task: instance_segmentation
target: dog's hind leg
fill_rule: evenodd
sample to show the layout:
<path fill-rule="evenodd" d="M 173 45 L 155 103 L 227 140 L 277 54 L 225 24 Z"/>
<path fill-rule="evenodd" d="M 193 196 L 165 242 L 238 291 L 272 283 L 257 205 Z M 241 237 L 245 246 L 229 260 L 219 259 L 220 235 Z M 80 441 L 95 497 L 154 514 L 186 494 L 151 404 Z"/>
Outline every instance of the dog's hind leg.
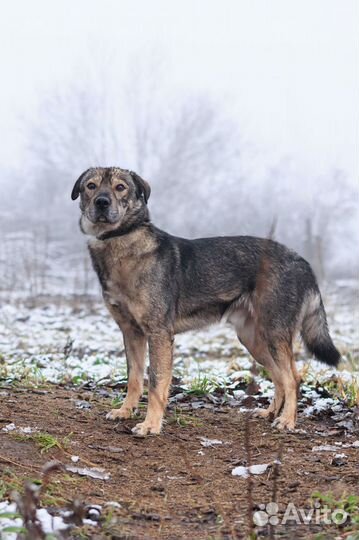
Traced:
<path fill-rule="evenodd" d="M 300 377 L 295 367 L 294 362 L 292 346 L 285 342 L 276 344 L 276 361 L 280 369 L 285 395 L 285 399 L 282 414 L 275 420 L 274 425 L 280 429 L 294 429 L 297 415 L 297 403 L 300 380 Z"/>
<path fill-rule="evenodd" d="M 291 358 L 291 367 L 293 375 L 297 383 L 298 387 L 297 389 L 298 395 L 299 397 L 299 388 L 302 381 L 302 378 L 296 367 L 296 364 L 293 352 L 292 351 Z"/>
<path fill-rule="evenodd" d="M 267 418 L 270 420 L 274 420 L 279 414 L 283 406 L 285 395 L 283 384 L 281 379 L 276 369 L 272 370 L 267 367 L 270 377 L 273 383 L 274 383 L 275 391 L 274 395 L 267 409 L 262 409 L 258 408 L 255 412 L 255 415 L 260 417 Z"/>
<path fill-rule="evenodd" d="M 283 383 L 280 372 L 267 346 L 264 344 L 261 346 L 258 345 L 252 348 L 247 347 L 254 359 L 268 371 L 270 379 L 271 379 L 274 385 L 274 395 L 267 409 L 262 409 L 258 408 L 255 412 L 255 415 L 272 420 L 278 416 L 284 404 L 285 394 Z M 244 342 L 242 343 L 246 346 Z"/>
<path fill-rule="evenodd" d="M 140 330 L 130 327 L 123 330 L 123 334 L 126 354 L 128 378 L 128 384 L 127 395 L 120 409 L 112 409 L 106 416 L 107 419 L 113 420 L 130 418 L 134 410 L 138 405 L 139 400 L 143 392 L 144 367 L 147 341 L 145 336 Z"/>
<path fill-rule="evenodd" d="M 136 436 L 143 437 L 149 434 L 159 434 L 161 430 L 164 412 L 167 405 L 168 395 L 172 377 L 173 349 L 173 337 L 171 333 L 164 331 L 149 336 L 149 355 L 150 359 L 149 376 L 149 385 L 148 408 L 144 422 L 138 424 L 131 430 Z"/>
<path fill-rule="evenodd" d="M 280 371 L 270 351 L 266 342 L 260 338 L 261 334 L 252 316 L 247 313 L 243 313 L 241 317 L 234 320 L 238 338 L 255 360 L 267 370 L 272 381 L 275 387 L 275 394 L 268 408 L 266 409 L 256 409 L 255 415 L 267 418 L 271 420 L 278 416 L 283 406 L 285 395 L 283 384 Z"/>

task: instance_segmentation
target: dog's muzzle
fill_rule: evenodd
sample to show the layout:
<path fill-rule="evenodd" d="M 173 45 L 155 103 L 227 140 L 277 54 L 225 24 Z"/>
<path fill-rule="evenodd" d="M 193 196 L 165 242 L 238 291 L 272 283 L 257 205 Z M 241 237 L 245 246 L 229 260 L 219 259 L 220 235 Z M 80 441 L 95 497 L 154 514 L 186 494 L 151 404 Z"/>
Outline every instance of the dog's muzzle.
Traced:
<path fill-rule="evenodd" d="M 95 199 L 94 204 L 96 211 L 96 221 L 108 222 L 109 220 L 109 209 L 111 205 L 111 200 L 108 196 L 104 195 L 100 195 Z"/>

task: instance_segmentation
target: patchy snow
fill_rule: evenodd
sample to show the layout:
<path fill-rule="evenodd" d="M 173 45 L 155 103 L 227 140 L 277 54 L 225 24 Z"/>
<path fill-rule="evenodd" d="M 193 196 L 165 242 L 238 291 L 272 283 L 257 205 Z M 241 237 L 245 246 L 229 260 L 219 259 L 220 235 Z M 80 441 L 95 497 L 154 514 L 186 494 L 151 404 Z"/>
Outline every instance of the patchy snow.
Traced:
<path fill-rule="evenodd" d="M 7 432 L 11 432 L 16 430 L 16 425 L 13 423 L 11 423 L 2 428 L 2 431 Z"/>
<path fill-rule="evenodd" d="M 318 446 L 314 446 L 312 449 L 312 452 L 336 452 L 338 449 L 338 447 L 333 445 L 322 445 Z"/>
<path fill-rule="evenodd" d="M 304 410 L 304 414 L 307 416 L 312 416 L 313 414 L 331 409 L 338 403 L 338 400 L 335 400 L 331 398 L 323 398 L 317 397 L 314 403 L 314 405 L 310 406 L 309 406 Z"/>
<path fill-rule="evenodd" d="M 26 303 L 19 300 L 16 304 L 3 304 L 0 308 L 0 349 L 3 360 L 0 364 L 0 377 L 9 381 L 28 376 L 52 382 L 72 382 L 79 383 L 89 380 L 108 382 L 126 376 L 126 366 L 122 334 L 100 301 L 87 304 L 83 301 L 62 299 L 51 303 L 51 297 L 48 303 L 29 307 Z M 175 361 L 175 374 L 180 375 L 185 384 L 189 384 L 197 377 L 205 375 L 216 380 L 231 377 L 235 385 L 237 379 L 251 378 L 252 360 L 240 344 L 233 329 L 228 325 L 216 325 L 203 330 L 189 332 L 176 336 Z M 331 331 L 336 342 L 344 354 L 344 362 L 339 371 L 311 359 L 307 380 L 327 380 L 340 374 L 343 380 L 352 381 L 354 376 L 359 382 L 359 371 L 352 368 L 347 361 L 358 354 L 359 330 L 355 323 L 351 307 L 341 303 L 335 304 L 340 295 L 332 293 L 326 303 Z M 259 376 L 257 380 L 263 395 L 271 397 L 273 390 L 273 384 Z M 308 356 L 301 350 L 297 368 L 302 369 L 308 362 Z"/>
<path fill-rule="evenodd" d="M 18 536 L 18 532 L 6 532 L 6 529 L 15 527 L 18 528 L 22 527 L 24 521 L 19 517 L 18 517 L 16 505 L 15 503 L 5 502 L 0 502 L 0 537 L 4 540 L 15 540 Z M 47 534 L 54 533 L 57 531 L 68 529 L 69 527 L 60 516 L 51 516 L 44 507 L 36 511 L 36 516 L 41 524 L 43 531 Z M 3 514 L 9 517 L 2 517 Z"/>
<path fill-rule="evenodd" d="M 118 508 L 118 509 L 122 508 L 121 504 L 115 501 L 109 501 L 104 504 L 105 507 L 111 506 L 110 507 Z"/>
<path fill-rule="evenodd" d="M 204 447 L 212 447 L 216 445 L 222 445 L 223 443 L 223 441 L 216 439 L 209 439 L 204 437 L 200 437 L 201 441 L 200 444 Z"/>
<path fill-rule="evenodd" d="M 232 470 L 231 474 L 234 476 L 239 476 L 245 478 L 247 478 L 249 474 L 258 475 L 262 474 L 267 471 L 268 467 L 270 467 L 270 464 L 266 463 L 268 464 L 263 464 L 253 465 L 249 467 L 241 466 L 236 467 Z"/>
<path fill-rule="evenodd" d="M 123 380 L 127 375 L 126 363 L 122 335 L 101 301 L 93 298 L 45 298 L 39 297 L 26 301 L 19 296 L 14 302 L 0 305 L 0 378 L 4 384 L 3 391 L 7 390 L 6 384 L 23 378 L 28 381 L 81 385 L 85 383 L 112 384 Z M 190 332 L 176 336 L 175 347 L 174 375 L 180 378 L 181 390 L 171 399 L 172 403 L 180 402 L 181 406 L 185 406 L 186 392 L 205 378 L 207 382 L 207 393 L 217 388 L 226 390 L 229 397 L 222 394 L 210 395 L 207 400 L 195 400 L 187 407 L 198 408 L 224 403 L 244 411 L 251 409 L 256 404 L 246 402 L 248 383 L 253 380 L 255 389 L 250 398 L 257 401 L 258 407 L 267 407 L 267 401 L 273 397 L 274 387 L 272 382 L 266 379 L 260 368 L 253 374 L 251 357 L 240 344 L 235 332 L 231 326 L 221 324 L 201 330 Z M 330 329 L 336 343 L 343 355 L 343 362 L 336 370 L 309 358 L 299 342 L 294 346 L 298 359 L 297 366 L 303 377 L 301 406 L 305 414 L 311 416 L 336 413 L 343 429 L 352 430 L 351 422 L 342 411 L 342 402 L 326 390 L 339 379 L 343 383 L 354 386 L 359 384 L 358 344 L 359 340 L 359 327 L 356 323 L 355 289 L 342 286 L 324 290 L 324 299 L 327 310 Z M 91 402 L 76 400 L 76 407 L 84 409 L 91 408 Z M 4 431 L 13 429 L 5 426 Z"/>
<path fill-rule="evenodd" d="M 29 434 L 34 433 L 38 431 L 38 429 L 29 426 L 25 427 L 18 427 L 13 423 L 11 423 L 2 428 L 2 431 L 7 432 L 13 432 L 21 434 Z"/>
<path fill-rule="evenodd" d="M 4 540 L 16 540 L 18 534 L 14 532 L 3 532 L 9 527 L 21 527 L 23 523 L 21 517 L 14 517 L 17 513 L 16 508 L 16 504 L 4 501 L 5 502 L 0 502 L 0 538 Z"/>
<path fill-rule="evenodd" d="M 70 472 L 77 474 L 81 476 L 86 476 L 94 479 L 105 480 L 109 480 L 111 475 L 104 470 L 105 469 L 99 468 L 76 467 L 75 466 L 69 465 L 65 467 L 67 471 Z"/>

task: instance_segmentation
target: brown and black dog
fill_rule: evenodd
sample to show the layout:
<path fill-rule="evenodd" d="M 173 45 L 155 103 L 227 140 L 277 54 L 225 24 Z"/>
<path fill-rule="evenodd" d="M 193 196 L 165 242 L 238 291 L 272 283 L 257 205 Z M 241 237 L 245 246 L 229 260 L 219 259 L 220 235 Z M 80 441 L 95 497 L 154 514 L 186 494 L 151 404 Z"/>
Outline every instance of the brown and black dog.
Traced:
<path fill-rule="evenodd" d="M 145 420 L 133 427 L 133 434 L 140 436 L 160 433 L 172 374 L 174 334 L 222 321 L 232 323 L 239 339 L 255 359 L 267 369 L 275 385 L 275 395 L 268 409 L 258 411 L 261 416 L 274 418 L 277 428 L 295 428 L 298 389 L 300 381 L 293 355 L 293 340 L 300 331 L 308 350 L 320 360 L 332 366 L 337 365 L 340 357 L 329 335 L 325 312 L 316 280 L 310 265 L 297 254 L 277 242 L 248 236 L 204 238 L 192 240 L 175 237 L 155 227 L 150 220 L 147 205 L 151 190 L 149 184 L 135 173 L 121 168 L 91 168 L 82 174 L 75 184 L 72 193 L 72 200 L 81 196 L 81 231 L 90 236 L 89 249 L 94 268 L 100 280 L 105 302 L 111 314 L 123 333 L 128 369 L 128 392 L 121 408 L 109 411 L 107 419 L 129 418 L 137 406 L 142 393 L 146 350 L 148 343 L 150 361 L 148 410 Z"/>

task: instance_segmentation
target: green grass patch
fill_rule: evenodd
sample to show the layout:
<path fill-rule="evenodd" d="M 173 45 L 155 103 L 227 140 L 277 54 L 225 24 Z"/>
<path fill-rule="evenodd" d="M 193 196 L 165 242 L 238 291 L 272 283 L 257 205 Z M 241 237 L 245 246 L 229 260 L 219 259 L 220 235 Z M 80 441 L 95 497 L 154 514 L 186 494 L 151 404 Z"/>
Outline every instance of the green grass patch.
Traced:
<path fill-rule="evenodd" d="M 40 499 L 43 506 L 55 506 L 60 507 L 72 500 L 73 493 L 71 497 L 71 491 L 76 492 L 76 486 L 85 479 L 81 477 L 75 477 L 66 473 L 65 474 L 61 473 L 61 477 L 57 476 L 53 476 L 49 482 L 46 482 L 46 486 L 42 493 L 40 491 Z M 0 480 L 0 500 L 3 500 L 11 498 L 12 493 L 15 492 L 22 494 L 26 483 L 37 484 L 40 488 L 42 485 L 42 480 L 28 476 L 19 475 L 10 468 L 6 468 L 2 472 Z M 69 494 L 68 498 L 65 494 Z"/>
<path fill-rule="evenodd" d="M 359 526 L 359 497 L 358 495 L 343 493 L 339 498 L 331 492 L 324 493 L 317 491 L 311 495 L 312 500 L 328 507 L 332 512 L 336 510 L 336 514 L 338 521 L 345 512 L 348 516 L 347 522 L 344 526 L 354 527 L 355 531 Z"/>
<path fill-rule="evenodd" d="M 219 381 L 213 378 L 208 377 L 200 375 L 194 379 L 193 379 L 187 392 L 190 395 L 198 397 L 202 397 L 214 392 L 214 391 L 219 389 L 223 390 L 224 388 L 223 384 Z"/>
<path fill-rule="evenodd" d="M 52 449 L 57 448 L 64 451 L 68 448 L 70 441 L 71 433 L 67 436 L 62 439 L 61 441 L 54 436 L 48 433 L 44 432 L 39 432 L 41 433 L 23 434 L 15 433 L 10 435 L 17 440 L 22 441 L 31 441 L 35 443 L 38 447 L 40 449 L 40 453 L 46 453 Z"/>
<path fill-rule="evenodd" d="M 199 427 L 203 425 L 201 421 L 197 418 L 188 414 L 184 414 L 180 408 L 174 408 L 173 413 L 172 415 L 168 417 L 167 422 L 169 424 L 175 424 L 179 426 L 180 427 L 186 427 L 188 426 Z"/>

